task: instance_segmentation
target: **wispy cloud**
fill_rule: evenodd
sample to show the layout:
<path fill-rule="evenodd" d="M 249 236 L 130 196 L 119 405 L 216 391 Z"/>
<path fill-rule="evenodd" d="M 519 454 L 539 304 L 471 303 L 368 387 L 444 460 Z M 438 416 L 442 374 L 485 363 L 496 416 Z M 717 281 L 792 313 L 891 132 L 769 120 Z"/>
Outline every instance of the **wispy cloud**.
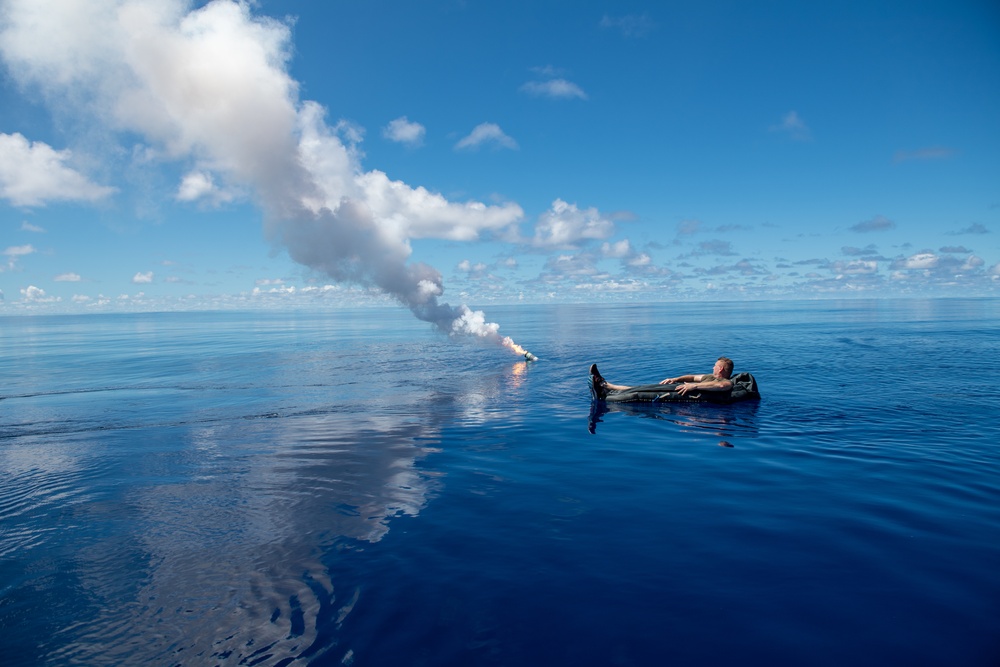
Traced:
<path fill-rule="evenodd" d="M 406 116 L 402 116 L 391 121 L 383 130 L 383 137 L 391 141 L 414 147 L 422 145 L 426 133 L 426 129 L 422 124 L 415 122 L 411 122 Z"/>
<path fill-rule="evenodd" d="M 544 282 L 559 282 L 568 278 L 585 278 L 590 279 L 603 275 L 596 266 L 596 258 L 590 251 L 576 254 L 562 254 L 551 257 L 546 261 L 545 266 L 540 278 Z"/>
<path fill-rule="evenodd" d="M 558 78 L 542 81 L 530 81 L 521 86 L 521 91 L 540 97 L 545 97 L 553 99 L 587 99 L 587 95 L 581 87 L 574 83 L 562 78 Z"/>
<path fill-rule="evenodd" d="M 719 240 L 708 240 L 698 244 L 697 254 L 701 254 L 727 256 L 732 256 L 738 254 L 732 248 L 731 242 Z"/>
<path fill-rule="evenodd" d="M 80 282 L 82 279 L 80 275 L 76 273 L 69 272 L 55 276 L 53 280 L 57 282 Z"/>
<path fill-rule="evenodd" d="M 135 284 L 145 284 L 152 283 L 154 274 L 151 270 L 147 272 L 137 272 L 132 278 L 131 282 Z"/>
<path fill-rule="evenodd" d="M 955 153 L 954 149 L 937 146 L 908 151 L 904 150 L 900 150 L 895 153 L 893 158 L 893 162 L 898 163 L 909 161 L 922 161 L 946 159 L 952 157 Z"/>
<path fill-rule="evenodd" d="M 489 145 L 498 148 L 517 149 L 518 145 L 516 141 L 505 133 L 498 124 L 486 122 L 475 127 L 470 134 L 460 140 L 455 146 L 456 149 L 463 150 L 472 150 L 477 149 L 485 145 Z"/>
<path fill-rule="evenodd" d="M 714 226 L 706 226 L 701 220 L 695 219 L 687 219 L 677 223 L 677 236 L 689 236 L 697 234 L 727 234 L 735 232 L 741 232 L 752 231 L 753 227 L 741 224 L 729 224 Z"/>
<path fill-rule="evenodd" d="M 974 223 L 958 231 L 948 232 L 949 235 L 965 235 L 969 234 L 978 235 L 986 234 L 990 233 L 989 229 L 979 223 Z"/>
<path fill-rule="evenodd" d="M 729 265 L 723 264 L 707 268 L 699 268 L 694 271 L 695 275 L 720 276 L 730 274 L 737 274 L 743 276 L 753 276 L 768 275 L 768 270 L 745 259 Z"/>
<path fill-rule="evenodd" d="M 839 261 L 833 262 L 827 267 L 837 275 L 848 275 L 852 276 L 873 274 L 877 273 L 878 267 L 877 261 L 871 260 L 852 260 L 847 262 Z"/>
<path fill-rule="evenodd" d="M 626 38 L 637 38 L 644 37 L 659 27 L 657 23 L 645 12 L 641 14 L 629 14 L 621 16 L 616 16 L 604 15 L 599 24 L 601 28 L 617 30 Z"/>
<path fill-rule="evenodd" d="M 30 223 L 24 220 L 21 225 L 20 230 L 35 233 L 46 233 L 46 230 L 40 226 Z"/>
<path fill-rule="evenodd" d="M 677 224 L 677 231 L 678 235 L 692 235 L 701 231 L 703 224 L 700 220 L 694 219 L 686 219 Z"/>
<path fill-rule="evenodd" d="M 874 244 L 870 244 L 863 248 L 847 246 L 842 247 L 841 250 L 842 254 L 849 256 L 870 256 L 878 254 L 878 249 Z"/>
<path fill-rule="evenodd" d="M 2 251 L 2 255 L 6 256 L 7 260 L 5 264 L 0 264 L 0 272 L 7 270 L 12 270 L 16 268 L 19 258 L 36 252 L 36 249 L 30 244 L 16 246 L 11 246 Z"/>
<path fill-rule="evenodd" d="M 769 131 L 782 133 L 794 140 L 799 141 L 808 141 L 812 138 L 810 129 L 796 111 L 792 110 L 785 114 L 780 122 L 769 127 Z"/>
<path fill-rule="evenodd" d="M 12 257 L 22 256 L 36 252 L 35 248 L 30 243 L 25 245 L 17 246 L 11 246 L 5 249 L 2 254 Z"/>
<path fill-rule="evenodd" d="M 896 223 L 882 215 L 878 215 L 869 220 L 859 222 L 849 228 L 852 231 L 862 233 L 890 230 L 896 228 Z"/>
<path fill-rule="evenodd" d="M 732 244 L 728 241 L 718 240 L 717 239 L 700 242 L 693 251 L 682 256 L 683 258 L 687 258 L 710 255 L 711 256 L 733 256 L 737 254 L 732 248 Z"/>

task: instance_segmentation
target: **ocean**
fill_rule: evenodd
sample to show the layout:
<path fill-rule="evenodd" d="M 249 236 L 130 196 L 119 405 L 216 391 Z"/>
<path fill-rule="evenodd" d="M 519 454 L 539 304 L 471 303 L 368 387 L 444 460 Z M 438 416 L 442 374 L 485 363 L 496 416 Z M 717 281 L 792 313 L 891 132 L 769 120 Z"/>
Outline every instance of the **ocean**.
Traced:
<path fill-rule="evenodd" d="M 1000 302 L 993 298 L 492 307 L 485 315 L 541 360 L 529 364 L 504 349 L 473 340 L 451 340 L 401 309 L 0 317 L 0 663 L 7 665 L 431 665 L 1000 665 Z M 761 401 L 728 405 L 592 406 L 586 380 L 592 361 L 611 382 L 643 384 L 681 373 L 707 373 L 721 354 L 758 379 Z"/>

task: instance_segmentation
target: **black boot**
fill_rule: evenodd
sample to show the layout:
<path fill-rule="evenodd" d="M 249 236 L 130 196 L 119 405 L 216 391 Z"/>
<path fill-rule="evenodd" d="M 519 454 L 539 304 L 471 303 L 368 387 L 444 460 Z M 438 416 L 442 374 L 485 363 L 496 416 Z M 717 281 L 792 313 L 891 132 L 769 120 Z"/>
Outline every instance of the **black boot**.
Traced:
<path fill-rule="evenodd" d="M 599 372 L 595 363 L 590 368 L 590 383 L 589 381 L 592 397 L 596 400 L 603 400 L 607 394 L 607 382 Z"/>

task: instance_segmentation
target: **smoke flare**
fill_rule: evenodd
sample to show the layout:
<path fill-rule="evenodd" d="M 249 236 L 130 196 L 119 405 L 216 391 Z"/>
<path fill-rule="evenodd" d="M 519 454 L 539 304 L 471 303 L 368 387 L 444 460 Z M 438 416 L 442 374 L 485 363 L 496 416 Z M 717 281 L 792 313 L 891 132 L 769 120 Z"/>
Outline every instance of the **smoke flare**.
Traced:
<path fill-rule="evenodd" d="M 412 239 L 428 238 L 467 242 L 511 231 L 524 217 L 518 204 L 455 203 L 423 188 L 392 180 L 379 170 L 365 171 L 361 164 L 361 131 L 345 121 L 330 125 L 320 104 L 299 98 L 299 84 L 287 72 L 293 50 L 289 23 L 252 14 L 253 3 L 215 0 L 194 8 L 187 0 L 97 0 L 69 5 L 58 0 L 7 0 L 0 28 L 0 55 L 19 84 L 41 91 L 56 113 L 65 113 L 73 125 L 91 121 L 94 135 L 139 138 L 131 168 L 141 171 L 144 160 L 173 161 L 184 170 L 175 198 L 179 201 L 215 204 L 249 194 L 264 212 L 265 236 L 294 260 L 337 281 L 379 289 L 446 333 L 491 339 L 523 355 L 523 349 L 498 337 L 496 323 L 487 323 L 482 312 L 438 301 L 445 290 L 439 271 L 423 263 L 410 262 Z"/>

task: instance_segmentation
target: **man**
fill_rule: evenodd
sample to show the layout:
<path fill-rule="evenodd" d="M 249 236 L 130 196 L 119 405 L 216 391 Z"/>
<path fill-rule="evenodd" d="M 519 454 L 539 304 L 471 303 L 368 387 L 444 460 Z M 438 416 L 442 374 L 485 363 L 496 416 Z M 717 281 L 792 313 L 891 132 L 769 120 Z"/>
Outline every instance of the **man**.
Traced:
<path fill-rule="evenodd" d="M 675 390 L 684 397 L 688 392 L 697 390 L 702 391 L 720 392 L 732 390 L 733 384 L 730 379 L 734 366 L 733 361 L 726 357 L 718 357 L 711 374 L 690 374 L 664 379 L 658 384 L 665 385 L 676 385 Z M 606 397 L 609 391 L 629 390 L 630 386 L 608 383 L 598 371 L 596 364 L 592 364 L 590 371 L 592 384 L 597 398 L 602 399 Z"/>

